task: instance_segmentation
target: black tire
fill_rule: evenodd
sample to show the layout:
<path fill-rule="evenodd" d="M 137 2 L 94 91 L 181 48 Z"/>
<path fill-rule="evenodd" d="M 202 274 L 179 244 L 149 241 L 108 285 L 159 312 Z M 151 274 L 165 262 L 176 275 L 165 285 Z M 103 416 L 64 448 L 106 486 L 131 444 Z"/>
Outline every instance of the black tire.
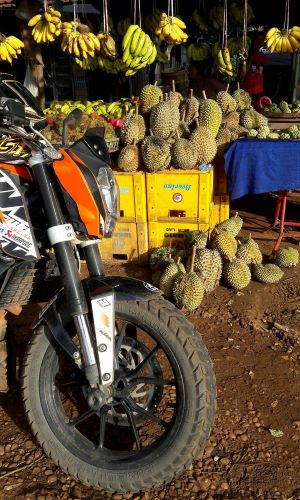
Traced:
<path fill-rule="evenodd" d="M 43 327 L 38 329 L 30 342 L 25 360 L 23 383 L 23 390 L 26 412 L 34 434 L 48 456 L 65 471 L 78 479 L 87 485 L 115 492 L 134 492 L 151 489 L 171 480 L 190 464 L 203 448 L 210 434 L 214 420 L 216 404 L 215 380 L 211 360 L 199 334 L 181 313 L 170 303 L 162 299 L 153 299 L 148 301 L 138 302 L 117 302 L 116 307 L 116 315 L 134 323 L 145 325 L 150 332 L 155 331 L 165 346 L 169 349 L 180 368 L 185 395 L 185 401 L 180 416 L 176 417 L 174 425 L 166 443 L 162 441 L 151 451 L 135 461 L 130 460 L 112 465 L 112 461 L 102 458 L 101 467 L 93 465 L 70 451 L 67 436 L 63 439 L 58 437 L 56 427 L 51 424 L 51 409 L 45 410 L 45 395 L 42 390 L 42 378 L 49 376 L 42 372 L 44 360 L 49 364 L 56 354 L 55 346 L 48 339 Z"/>

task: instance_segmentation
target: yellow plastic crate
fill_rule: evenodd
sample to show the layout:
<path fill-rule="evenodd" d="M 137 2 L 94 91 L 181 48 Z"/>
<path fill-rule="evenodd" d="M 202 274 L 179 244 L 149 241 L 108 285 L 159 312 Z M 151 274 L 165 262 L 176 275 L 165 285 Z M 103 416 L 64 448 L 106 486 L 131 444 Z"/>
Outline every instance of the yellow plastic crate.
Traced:
<path fill-rule="evenodd" d="M 179 248 L 183 248 L 185 240 L 185 233 L 189 231 L 199 230 L 199 223 L 189 223 L 185 222 L 179 223 L 174 223 L 172 220 L 168 222 L 148 222 L 149 240 L 149 251 L 163 246 L 169 246 Z"/>
<path fill-rule="evenodd" d="M 152 174 L 146 173 L 147 202 L 148 220 L 152 222 L 166 221 L 183 222 L 183 218 L 186 223 L 197 222 L 203 225 L 209 225 L 211 220 L 211 204 L 213 200 L 214 176 L 213 168 L 205 171 L 189 170 L 174 170 L 164 171 Z"/>
<path fill-rule="evenodd" d="M 212 211 L 212 223 L 211 227 L 213 227 L 217 224 L 224 221 L 224 220 L 228 219 L 230 209 L 229 196 L 225 194 L 223 195 L 219 195 L 214 197 L 214 201 Z"/>
<path fill-rule="evenodd" d="M 147 223 L 135 223 L 122 221 L 116 224 L 116 228 L 112 237 L 107 239 L 102 239 L 99 245 L 102 258 L 105 261 L 123 262 L 132 261 L 136 261 L 140 263 L 148 260 L 148 228 Z"/>
<path fill-rule="evenodd" d="M 118 184 L 120 192 L 120 219 L 129 222 L 143 223 L 147 221 L 146 192 L 145 172 L 134 172 L 130 173 L 120 172 L 115 172 L 114 174 Z"/>

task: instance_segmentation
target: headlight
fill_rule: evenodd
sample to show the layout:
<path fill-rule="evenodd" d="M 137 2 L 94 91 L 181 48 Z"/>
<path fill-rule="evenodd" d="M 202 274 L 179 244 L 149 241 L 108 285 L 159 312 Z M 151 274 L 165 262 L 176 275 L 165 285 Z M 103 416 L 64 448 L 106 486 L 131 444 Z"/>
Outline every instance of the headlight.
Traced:
<path fill-rule="evenodd" d="M 104 216 L 102 220 L 103 234 L 104 237 L 111 237 L 115 227 L 117 220 L 119 216 L 119 189 L 111 168 L 102 166 L 99 170 L 97 177 L 97 181 L 99 185 L 99 189 L 102 199 L 104 207 L 105 212 Z"/>

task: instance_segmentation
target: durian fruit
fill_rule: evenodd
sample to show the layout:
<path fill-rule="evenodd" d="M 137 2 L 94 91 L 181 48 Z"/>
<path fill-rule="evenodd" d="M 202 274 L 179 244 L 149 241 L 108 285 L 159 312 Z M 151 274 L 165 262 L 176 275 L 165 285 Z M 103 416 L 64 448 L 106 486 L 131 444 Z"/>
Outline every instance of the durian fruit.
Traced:
<path fill-rule="evenodd" d="M 154 106 L 158 104 L 159 102 L 163 100 L 163 92 L 158 86 L 149 84 L 149 85 L 144 86 L 140 93 L 139 100 L 141 108 L 141 112 L 144 114 L 148 114 Z"/>
<path fill-rule="evenodd" d="M 225 230 L 232 234 L 234 237 L 238 235 L 242 228 L 243 224 L 243 220 L 238 214 L 236 211 L 235 215 L 216 225 L 215 230 Z"/>
<path fill-rule="evenodd" d="M 196 166 L 197 162 L 198 155 L 194 145 L 187 139 L 178 137 L 172 146 L 171 151 L 172 164 L 177 168 L 186 170 L 188 169 L 192 169 Z"/>
<path fill-rule="evenodd" d="M 200 249 L 204 249 L 206 247 L 208 239 L 208 232 L 204 231 L 194 230 L 196 231 L 189 231 L 185 233 L 185 238 L 186 242 L 189 247 L 196 247 L 196 250 Z"/>
<path fill-rule="evenodd" d="M 241 112 L 240 117 L 240 124 L 248 130 L 255 129 L 256 127 L 256 120 L 255 111 L 252 107 L 251 109 L 248 109 Z"/>
<path fill-rule="evenodd" d="M 217 150 L 217 144 L 214 136 L 211 131 L 204 127 L 197 126 L 190 136 L 190 140 L 194 145 L 198 153 L 198 164 L 208 164 L 212 162 L 216 154 Z"/>
<path fill-rule="evenodd" d="M 284 273 L 281 268 L 274 264 L 269 263 L 265 265 L 261 264 L 256 264 L 252 265 L 252 273 L 254 278 L 258 281 L 264 283 L 276 283 L 280 281 L 283 276 Z"/>
<path fill-rule="evenodd" d="M 156 172 L 164 169 L 168 167 L 170 163 L 171 159 L 170 148 L 170 144 L 162 138 L 155 136 L 149 136 L 151 137 L 146 137 L 142 144 L 141 148 L 143 161 L 145 166 L 149 172 Z"/>
<path fill-rule="evenodd" d="M 232 95 L 232 97 L 236 100 L 237 104 L 237 111 L 242 111 L 250 108 L 252 99 L 250 94 L 242 89 L 239 88 L 239 84 L 238 83 L 238 88 Z"/>
<path fill-rule="evenodd" d="M 135 143 L 139 143 L 145 137 L 146 129 L 144 118 L 136 112 L 136 114 L 128 114 L 125 118 L 124 124 L 120 130 L 120 136 L 122 141 L 125 145 L 129 145 Z"/>
<path fill-rule="evenodd" d="M 296 125 L 292 125 L 288 127 L 287 131 L 292 139 L 300 139 L 300 131 Z"/>
<path fill-rule="evenodd" d="M 268 136 L 270 132 L 270 130 L 268 126 L 262 126 L 264 127 L 259 127 L 258 130 L 257 138 L 260 139 L 266 139 Z"/>
<path fill-rule="evenodd" d="M 223 272 L 223 278 L 227 285 L 236 290 L 240 290 L 248 286 L 251 280 L 251 273 L 249 268 L 247 264 L 241 258 L 236 258 L 230 262 L 224 263 Z"/>
<path fill-rule="evenodd" d="M 237 249 L 237 242 L 235 238 L 232 234 L 225 230 L 215 230 L 215 234 L 211 241 L 211 247 L 219 252 L 222 257 L 226 260 L 232 261 L 236 255 Z"/>
<path fill-rule="evenodd" d="M 258 131 L 255 129 L 250 129 L 248 132 L 248 137 L 256 138 L 258 134 Z"/>
<path fill-rule="evenodd" d="M 236 257 L 244 261 L 247 265 L 256 264 L 262 264 L 262 254 L 256 241 L 251 238 L 251 233 L 248 238 L 243 238 L 239 244 L 236 255 Z"/>
<path fill-rule="evenodd" d="M 221 126 L 218 133 L 216 138 L 217 148 L 217 158 L 223 158 L 225 152 L 229 145 L 230 144 L 232 135 L 230 130 L 229 129 L 226 125 L 221 125 Z"/>
<path fill-rule="evenodd" d="M 280 137 L 278 133 L 274 132 L 270 132 L 268 136 L 266 137 L 269 139 L 279 139 L 279 137 Z"/>
<path fill-rule="evenodd" d="M 163 293 L 165 297 L 170 298 L 172 297 L 172 294 L 175 277 L 180 273 L 181 273 L 185 274 L 186 272 L 184 266 L 180 261 L 180 257 L 178 257 L 175 262 L 169 264 L 164 271 L 161 276 L 159 283 L 159 287 L 160 289 Z"/>
<path fill-rule="evenodd" d="M 280 249 L 276 252 L 275 261 L 275 262 L 277 266 L 285 268 L 292 267 L 296 266 L 299 262 L 299 253 L 297 249 L 291 247 L 287 247 L 289 248 Z"/>
<path fill-rule="evenodd" d="M 248 130 L 244 127 L 243 127 L 240 125 L 238 125 L 236 131 L 238 135 L 238 137 L 244 137 L 248 135 Z"/>
<path fill-rule="evenodd" d="M 199 112 L 199 102 L 197 98 L 193 96 L 193 89 L 190 90 L 190 95 L 189 97 L 184 99 L 180 106 L 180 117 L 182 121 L 184 119 L 188 126 L 190 126 L 195 120 L 198 116 Z"/>
<path fill-rule="evenodd" d="M 207 99 L 205 91 L 203 91 L 203 99 L 200 99 L 199 104 L 199 125 L 205 127 L 210 130 L 214 137 L 216 137 L 220 127 L 222 120 L 222 111 L 219 105 L 215 100 L 211 99 Z"/>
<path fill-rule="evenodd" d="M 229 89 L 229 85 L 227 85 L 226 91 L 220 91 L 217 95 L 216 99 L 221 109 L 223 114 L 227 114 L 236 111 L 237 107 L 237 101 L 232 97 L 228 91 Z"/>
<path fill-rule="evenodd" d="M 255 128 L 260 129 L 258 128 L 264 127 L 268 127 L 268 121 L 267 117 L 266 117 L 260 113 L 256 111 L 255 110 L 255 115 L 254 113 L 255 119 Z"/>
<path fill-rule="evenodd" d="M 175 254 L 175 249 L 168 247 L 162 247 L 155 250 L 151 253 L 149 262 L 150 268 L 151 269 L 155 271 L 164 269 L 169 263 L 173 262 L 173 258 L 171 257 Z"/>
<path fill-rule="evenodd" d="M 135 145 L 128 145 L 123 148 L 120 152 L 118 158 L 118 167 L 122 170 L 126 172 L 132 172 L 137 170 L 139 166 L 140 160 L 140 156 L 138 147 L 134 144 Z"/>
<path fill-rule="evenodd" d="M 154 135 L 163 139 L 168 139 L 174 135 L 178 127 L 180 121 L 180 117 L 178 107 L 174 103 L 169 100 L 165 100 L 154 106 L 151 111 L 150 116 L 150 129 Z"/>
<path fill-rule="evenodd" d="M 198 273 L 202 279 L 204 286 L 205 292 L 209 293 L 213 291 L 218 285 L 221 277 L 222 271 L 222 259 L 218 251 L 206 248 L 197 250 L 196 252 L 194 268 L 197 273 Z M 189 260 L 187 264 L 189 266 Z"/>
<path fill-rule="evenodd" d="M 173 287 L 173 296 L 177 307 L 182 308 L 184 307 L 190 312 L 194 311 L 197 307 L 199 307 L 203 299 L 204 295 L 204 285 L 202 280 L 194 270 L 194 264 L 196 252 L 196 247 L 193 247 L 192 257 L 191 259 L 189 271 L 185 274 L 184 273 L 180 273 L 175 277 Z"/>
<path fill-rule="evenodd" d="M 280 139 L 282 139 L 286 140 L 290 139 L 290 135 L 286 132 L 282 132 L 280 135 Z"/>
<path fill-rule="evenodd" d="M 223 117 L 222 123 L 226 125 L 228 128 L 233 129 L 237 129 L 239 125 L 240 116 L 238 115 L 240 114 L 235 111 L 232 112 L 224 116 Z"/>
<path fill-rule="evenodd" d="M 176 81 L 172 80 L 172 91 L 169 92 L 169 100 L 174 103 L 178 108 L 183 100 L 183 97 L 181 93 L 177 92 L 175 88 L 175 82 Z"/>

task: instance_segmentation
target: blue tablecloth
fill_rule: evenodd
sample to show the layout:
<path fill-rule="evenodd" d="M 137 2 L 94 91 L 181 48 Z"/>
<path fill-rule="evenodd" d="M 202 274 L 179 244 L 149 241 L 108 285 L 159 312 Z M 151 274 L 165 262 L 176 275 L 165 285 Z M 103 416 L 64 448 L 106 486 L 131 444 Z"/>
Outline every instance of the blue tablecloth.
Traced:
<path fill-rule="evenodd" d="M 230 195 L 232 200 L 248 194 L 258 194 L 300 188 L 300 140 L 274 140 L 240 139 L 232 144 L 227 151 L 225 155 L 225 168 L 227 175 Z"/>

